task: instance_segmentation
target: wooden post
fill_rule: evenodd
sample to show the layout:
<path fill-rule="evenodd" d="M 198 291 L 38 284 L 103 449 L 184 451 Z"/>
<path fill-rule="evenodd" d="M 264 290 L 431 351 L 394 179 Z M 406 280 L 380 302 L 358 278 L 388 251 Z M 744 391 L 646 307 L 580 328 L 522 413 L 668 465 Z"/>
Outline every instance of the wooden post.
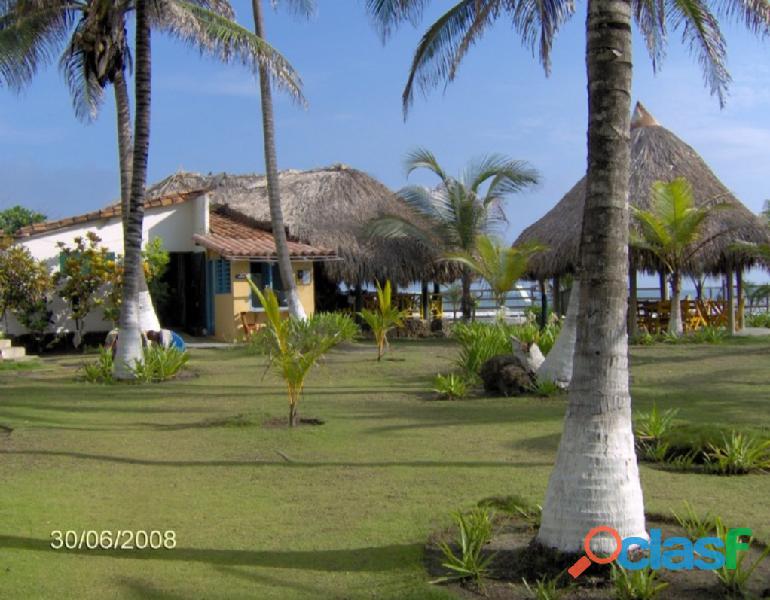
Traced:
<path fill-rule="evenodd" d="M 668 300 L 668 296 L 667 279 L 665 271 L 659 271 L 660 296 L 661 301 L 665 301 Z"/>
<path fill-rule="evenodd" d="M 728 335 L 734 335 L 736 331 L 735 322 L 734 292 L 733 283 L 733 272 L 731 268 L 728 268 L 726 272 L 726 283 L 727 285 L 726 290 L 728 318 Z"/>
<path fill-rule="evenodd" d="M 548 302 L 546 286 L 545 280 L 540 280 L 539 283 L 541 299 L 541 307 L 539 323 L 540 328 L 544 329 L 547 322 L 547 316 Z"/>
<path fill-rule="evenodd" d="M 638 332 L 638 322 L 637 318 L 638 312 L 637 307 L 638 297 L 637 273 L 634 259 L 630 257 L 629 274 L 629 301 L 627 319 L 627 330 L 629 337 L 635 337 Z"/>
<path fill-rule="evenodd" d="M 552 280 L 552 301 L 553 311 L 556 315 L 561 316 L 563 312 L 561 308 L 560 293 L 560 280 L 558 276 L 554 276 Z"/>
<path fill-rule="evenodd" d="M 361 283 L 355 285 L 354 292 L 354 307 L 355 319 L 357 323 L 361 324 L 361 318 L 359 315 L 363 308 L 363 293 Z"/>
<path fill-rule="evenodd" d="M 421 318 L 425 320 L 429 320 L 429 308 L 430 304 L 429 299 L 429 286 L 427 280 L 422 280 L 421 295 Z"/>
<path fill-rule="evenodd" d="M 743 269 L 738 269 L 735 273 L 735 285 L 738 298 L 738 314 L 735 320 L 739 331 L 743 328 L 744 312 L 746 301 L 743 295 Z"/>

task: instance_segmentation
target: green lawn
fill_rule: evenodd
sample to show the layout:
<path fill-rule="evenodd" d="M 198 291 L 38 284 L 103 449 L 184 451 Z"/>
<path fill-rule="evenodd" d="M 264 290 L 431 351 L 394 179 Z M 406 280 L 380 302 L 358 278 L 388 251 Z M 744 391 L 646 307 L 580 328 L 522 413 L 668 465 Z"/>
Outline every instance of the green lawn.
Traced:
<path fill-rule="evenodd" d="M 97 386 L 72 381 L 78 358 L 45 359 L 37 370 L 0 370 L 0 424 L 15 428 L 12 435 L 0 434 L 0 598 L 445 598 L 446 591 L 428 585 L 421 567 L 421 548 L 430 531 L 449 524 L 449 512 L 490 495 L 517 493 L 541 502 L 553 462 L 565 406 L 565 398 L 484 398 L 455 402 L 434 402 L 429 389 L 436 371 L 448 372 L 455 349 L 448 341 L 394 342 L 390 361 L 374 362 L 374 347 L 358 345 L 331 353 L 323 368 L 313 373 L 299 413 L 326 420 L 325 425 L 293 430 L 263 427 L 261 422 L 288 412 L 281 384 L 269 373 L 263 380 L 264 362 L 237 350 L 193 350 L 190 366 L 201 377 L 154 386 Z M 658 346 L 633 349 L 633 393 L 636 407 L 677 406 L 682 419 L 748 427 L 770 433 L 770 340 L 758 337 L 718 346 Z M 688 498 L 698 509 L 720 513 L 730 525 L 753 527 L 759 537 L 770 539 L 770 475 L 725 477 L 669 472 L 642 465 L 641 471 L 648 512 L 667 512 Z M 58 551 L 50 548 L 51 530 L 175 530 L 178 544 L 175 550 L 133 551 Z"/>

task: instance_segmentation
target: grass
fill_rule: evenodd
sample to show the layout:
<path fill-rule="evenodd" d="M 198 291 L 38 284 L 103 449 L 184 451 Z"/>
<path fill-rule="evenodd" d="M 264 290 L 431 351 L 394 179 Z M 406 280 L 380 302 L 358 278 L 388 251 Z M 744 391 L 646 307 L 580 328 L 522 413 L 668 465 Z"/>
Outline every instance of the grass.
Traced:
<path fill-rule="evenodd" d="M 472 399 L 443 403 L 431 401 L 434 374 L 450 368 L 458 347 L 446 340 L 393 341 L 391 355 L 405 360 L 376 362 L 368 345 L 354 345 L 331 352 L 323 367 L 310 375 L 299 415 L 324 419 L 325 425 L 289 429 L 261 425 L 287 413 L 285 390 L 259 359 L 238 350 L 193 350 L 189 366 L 199 377 L 155 385 L 95 387 L 74 381 L 81 356 L 41 359 L 44 369 L 0 372 L 0 424 L 13 428 L 11 436 L 0 435 L 0 588 L 8 598 L 143 598 L 173 600 L 184 598 L 449 598 L 447 590 L 429 585 L 421 564 L 423 543 L 431 532 L 449 525 L 452 512 L 469 509 L 484 497 L 514 495 L 541 504 L 556 452 L 567 395 L 546 402 L 537 397 Z M 770 349 L 768 338 L 746 338 L 719 345 L 665 345 L 632 349 L 633 395 L 638 410 L 679 408 L 677 421 L 725 424 L 768 436 L 770 424 L 766 370 Z M 668 514 L 687 498 L 698 512 L 720 514 L 728 525 L 751 527 L 758 539 L 770 540 L 770 475 L 754 474 L 730 478 L 665 470 L 644 463 L 640 468 L 648 512 Z M 175 530 L 177 549 L 150 551 L 55 551 L 49 547 L 51 530 Z"/>

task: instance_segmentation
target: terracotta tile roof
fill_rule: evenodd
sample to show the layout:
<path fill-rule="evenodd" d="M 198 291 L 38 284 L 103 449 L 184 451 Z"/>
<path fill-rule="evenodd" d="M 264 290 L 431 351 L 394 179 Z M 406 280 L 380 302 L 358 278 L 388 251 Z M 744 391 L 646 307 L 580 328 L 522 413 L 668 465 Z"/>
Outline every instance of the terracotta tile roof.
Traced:
<path fill-rule="evenodd" d="M 15 238 L 25 238 L 69 227 L 113 218 L 120 217 L 122 212 L 120 204 L 118 203 L 96 211 L 63 219 L 35 224 L 20 229 L 15 233 Z M 195 190 L 190 192 L 175 193 L 147 200 L 144 205 L 145 209 L 161 208 L 180 204 L 201 195 L 204 190 Z"/>
<path fill-rule="evenodd" d="M 220 207 L 212 208 L 210 215 L 210 231 L 209 235 L 194 234 L 192 238 L 195 242 L 228 258 L 264 258 L 273 259 L 277 258 L 273 237 L 268 224 L 262 223 Z M 309 245 L 290 238 L 288 243 L 290 256 L 294 258 L 321 259 L 337 259 L 336 251 Z"/>

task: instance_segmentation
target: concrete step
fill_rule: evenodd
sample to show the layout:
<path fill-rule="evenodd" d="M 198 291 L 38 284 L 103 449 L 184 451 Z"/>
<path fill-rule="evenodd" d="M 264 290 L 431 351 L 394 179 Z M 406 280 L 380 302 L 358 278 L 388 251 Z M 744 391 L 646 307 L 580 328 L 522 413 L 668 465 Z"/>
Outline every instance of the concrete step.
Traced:
<path fill-rule="evenodd" d="M 15 360 L 20 359 L 25 357 L 26 352 L 24 347 L 6 347 L 4 348 L 0 348 L 0 357 L 4 360 Z"/>
<path fill-rule="evenodd" d="M 11 346 L 11 340 L 7 339 L 0 339 L 0 349 L 10 348 Z"/>

